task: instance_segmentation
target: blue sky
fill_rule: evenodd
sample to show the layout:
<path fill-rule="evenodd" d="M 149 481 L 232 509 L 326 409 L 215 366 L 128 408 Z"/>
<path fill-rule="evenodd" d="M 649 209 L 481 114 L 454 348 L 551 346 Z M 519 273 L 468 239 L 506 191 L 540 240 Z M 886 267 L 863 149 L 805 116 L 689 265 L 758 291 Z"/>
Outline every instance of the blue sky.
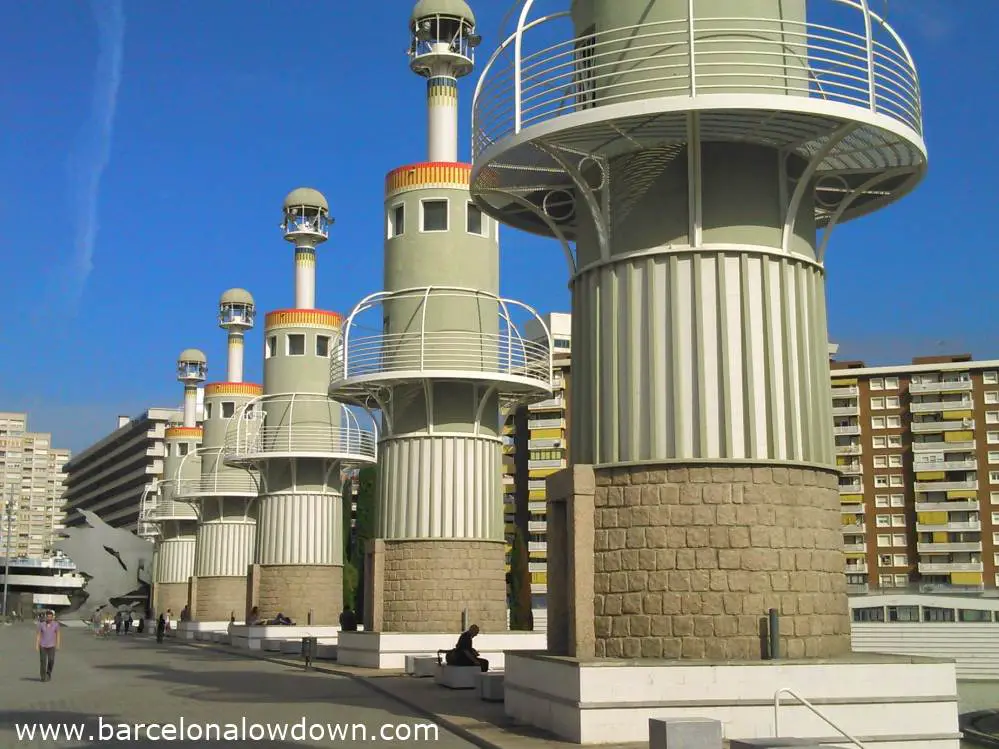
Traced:
<path fill-rule="evenodd" d="M 425 159 L 425 85 L 407 69 L 409 0 L 356 3 L 124 0 L 7 3 L 0 32 L 0 69 L 8 71 L 0 88 L 0 252 L 3 258 L 0 286 L 6 316 L 0 331 L 0 410 L 28 410 L 32 428 L 55 432 L 56 443 L 78 450 L 111 430 L 115 415 L 180 402 L 181 390 L 173 375 L 176 354 L 195 345 L 209 354 L 210 380 L 224 379 L 224 333 L 215 326 L 217 296 L 231 285 L 251 289 L 262 312 L 293 305 L 293 252 L 278 231 L 282 196 L 297 185 L 315 186 L 328 196 L 337 223 L 319 255 L 317 306 L 347 312 L 362 296 L 381 288 L 383 176 L 393 167 Z M 959 351 L 999 359 L 995 229 L 999 107 L 993 92 L 999 69 L 994 47 L 999 18 L 993 0 L 891 0 L 889 19 L 907 40 L 921 70 L 930 173 L 914 195 L 885 211 L 840 228 L 827 259 L 831 338 L 841 343 L 841 356 L 876 362 L 906 361 L 913 355 Z M 569 309 L 564 260 L 555 243 L 507 230 L 502 243 L 502 292 L 545 311 Z M 513 0 L 477 0 L 482 62 L 497 42 L 498 25 Z M 258 325 L 248 344 L 247 379 L 260 380 L 262 334 Z M 462 80 L 462 159 L 468 155 L 467 121 L 474 77 Z M 539 7 L 564 8 L 562 0 L 540 0 Z"/>

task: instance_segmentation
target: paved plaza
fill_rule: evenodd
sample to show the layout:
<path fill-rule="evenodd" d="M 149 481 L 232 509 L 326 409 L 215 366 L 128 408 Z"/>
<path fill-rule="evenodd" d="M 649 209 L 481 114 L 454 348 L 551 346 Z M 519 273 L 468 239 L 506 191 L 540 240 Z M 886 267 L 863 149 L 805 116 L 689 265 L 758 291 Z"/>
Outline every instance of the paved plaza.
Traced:
<path fill-rule="evenodd" d="M 50 747 L 207 747 L 264 746 L 273 748 L 355 746 L 388 740 L 380 735 L 383 726 L 396 745 L 430 745 L 451 749 L 464 749 L 473 745 L 442 729 L 435 738 L 432 729 L 417 729 L 433 722 L 359 680 L 327 674 L 173 643 L 158 646 L 152 638 L 133 636 L 98 640 L 83 629 L 64 629 L 63 647 L 58 654 L 52 682 L 39 681 L 38 657 L 33 648 L 33 628 L 28 624 L 10 626 L 0 626 L 0 661 L 3 665 L 3 679 L 0 683 L 0 747 Z M 100 722 L 121 724 L 174 724 L 179 731 L 181 718 L 186 731 L 191 724 L 213 724 L 241 726 L 245 719 L 248 733 L 251 725 L 288 727 L 288 739 L 270 738 L 259 741 L 200 741 L 196 740 L 154 741 L 160 734 L 128 740 L 99 740 Z M 305 730 L 339 726 L 349 733 L 336 738 L 298 740 L 290 731 L 305 718 Z M 51 729 L 62 724 L 82 728 L 83 740 L 42 739 L 38 732 L 43 725 Z M 17 736 L 26 724 L 36 729 L 34 741 Z"/>

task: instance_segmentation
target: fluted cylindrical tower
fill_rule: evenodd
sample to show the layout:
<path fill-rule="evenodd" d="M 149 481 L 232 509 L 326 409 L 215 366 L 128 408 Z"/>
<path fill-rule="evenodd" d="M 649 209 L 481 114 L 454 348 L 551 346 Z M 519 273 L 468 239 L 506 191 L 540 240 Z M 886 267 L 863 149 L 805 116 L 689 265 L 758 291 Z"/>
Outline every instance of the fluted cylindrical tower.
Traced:
<path fill-rule="evenodd" d="M 486 632 L 506 629 L 505 543 L 502 512 L 500 415 L 502 403 L 550 393 L 550 347 L 526 353 L 511 325 L 509 303 L 499 297 L 498 227 L 472 202 L 468 190 L 471 165 L 457 162 L 457 79 L 473 71 L 475 17 L 464 0 L 420 0 L 411 16 L 411 69 L 428 81 L 429 162 L 406 165 L 390 172 L 386 181 L 386 223 L 384 290 L 356 306 L 347 330 L 341 368 L 334 367 L 330 393 L 380 407 L 383 415 L 375 533 L 385 544 L 384 580 L 374 584 L 385 593 L 368 625 L 387 631 L 445 632 L 459 629 L 464 611 Z M 363 321 L 369 308 L 380 324 L 381 334 L 372 336 Z"/>
<path fill-rule="evenodd" d="M 296 247 L 295 308 L 268 313 L 265 322 L 264 394 L 243 407 L 244 417 L 251 408 L 260 420 L 241 418 L 226 438 L 226 462 L 232 465 L 253 465 L 259 470 L 262 488 L 257 509 L 257 530 L 248 605 L 257 605 L 265 618 L 282 613 L 300 624 L 332 625 L 337 623 L 342 604 L 343 545 L 340 470 L 346 463 L 374 461 L 374 436 L 360 429 L 345 407 L 327 395 L 330 355 L 340 331 L 341 315 L 315 308 L 315 247 L 327 240 L 331 221 L 327 200 L 316 190 L 300 187 L 284 199 L 284 237 Z"/>
<path fill-rule="evenodd" d="M 203 353 L 195 349 L 186 349 L 178 358 L 177 377 L 184 385 L 184 407 L 182 424 L 169 426 L 165 431 L 164 481 L 159 484 L 160 495 L 151 518 L 159 526 L 159 539 L 156 549 L 156 574 L 153 593 L 153 608 L 157 615 L 170 610 L 175 618 L 188 602 L 189 583 L 194 571 L 198 517 L 195 507 L 183 499 L 184 493 L 183 486 L 188 482 L 200 480 L 201 458 L 199 451 L 203 437 L 203 428 L 197 425 L 197 386 L 206 379 L 207 359 Z"/>
<path fill-rule="evenodd" d="M 246 576 L 253 559 L 256 528 L 256 504 L 259 488 L 258 472 L 252 467 L 226 465 L 224 461 L 225 441 L 237 418 L 246 421 L 244 431 L 250 435 L 260 422 L 255 411 L 246 406 L 263 394 L 263 387 L 257 384 L 243 382 L 244 333 L 252 328 L 255 320 L 255 305 L 251 294 L 243 289 L 229 289 L 220 299 L 218 323 L 228 334 L 228 368 L 226 381 L 207 384 L 205 388 L 204 440 L 200 449 L 201 473 L 195 480 L 179 483 L 183 497 L 199 508 L 196 551 L 189 603 L 192 619 L 202 622 L 227 622 L 234 613 L 241 619 L 246 603 Z"/>
<path fill-rule="evenodd" d="M 838 655 L 850 649 L 830 400 L 823 259 L 829 235 L 838 222 L 876 209 L 912 189 L 925 170 L 918 82 L 911 58 L 895 32 L 861 0 L 576 0 L 569 16 L 534 23 L 526 0 L 515 39 L 491 59 L 475 100 L 473 193 L 486 210 L 507 223 L 560 238 L 571 261 L 573 299 L 572 460 L 596 466 L 594 630 L 597 656 L 724 658 L 759 658 L 757 619 L 773 606 L 781 610 L 783 650 L 789 657 Z M 624 566 L 625 548 L 666 548 Z M 552 23 L 567 24 L 568 41 L 551 47 Z M 698 631 L 686 632 L 688 616 L 710 612 Z M 500 111 L 493 107 L 507 95 L 514 106 Z M 511 63 L 510 78 L 493 74 Z"/>

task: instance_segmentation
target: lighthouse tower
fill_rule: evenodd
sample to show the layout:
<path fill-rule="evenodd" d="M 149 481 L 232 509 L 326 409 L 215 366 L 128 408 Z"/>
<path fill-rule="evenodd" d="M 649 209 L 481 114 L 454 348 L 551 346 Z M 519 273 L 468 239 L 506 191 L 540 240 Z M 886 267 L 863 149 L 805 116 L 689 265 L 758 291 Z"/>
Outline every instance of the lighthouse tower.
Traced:
<path fill-rule="evenodd" d="M 521 318 L 541 319 L 521 303 L 499 297 L 498 224 L 482 214 L 469 195 L 470 164 L 457 162 L 458 79 L 474 70 L 475 17 L 464 0 L 420 0 L 410 18 L 410 69 L 426 80 L 428 113 L 428 161 L 401 166 L 387 175 L 385 201 L 384 290 L 361 300 L 345 323 L 342 347 L 335 351 L 329 392 L 334 397 L 350 400 L 382 413 L 375 535 L 365 561 L 365 625 L 368 630 L 391 632 L 453 633 L 461 627 L 464 614 L 488 633 L 506 630 L 505 552 L 501 487 L 500 409 L 512 403 L 551 396 L 551 342 L 527 343 L 517 328 Z"/>
<path fill-rule="evenodd" d="M 194 568 L 198 516 L 194 507 L 183 499 L 179 489 L 187 482 L 199 479 L 201 474 L 201 458 L 198 451 L 203 439 L 203 429 L 197 423 L 197 392 L 199 384 L 205 381 L 207 373 L 207 358 L 198 349 L 187 349 L 179 355 L 177 365 L 177 378 L 184 386 L 183 420 L 181 424 L 169 427 L 165 431 L 164 481 L 160 482 L 160 498 L 151 514 L 151 520 L 159 526 L 159 542 L 156 549 L 155 581 L 153 588 L 153 608 L 157 615 L 170 610 L 176 618 L 188 602 L 188 587 Z"/>
<path fill-rule="evenodd" d="M 680 683 L 681 670 L 659 681 L 660 658 L 703 661 L 674 704 L 711 699 L 731 738 L 760 736 L 736 706 L 789 687 L 808 699 L 833 698 L 837 685 L 851 684 L 835 711 L 838 723 L 865 740 L 901 729 L 923 747 L 956 725 L 922 719 L 928 708 L 903 705 L 910 685 L 928 676 L 912 663 L 884 663 L 872 681 L 854 661 L 836 661 L 851 650 L 830 390 L 824 265 L 829 238 L 838 224 L 888 206 L 914 188 L 926 169 L 919 82 L 912 58 L 897 32 L 864 0 L 523 0 L 516 29 L 489 60 L 474 101 L 472 192 L 482 209 L 504 223 L 559 239 L 569 258 L 573 302 L 571 434 L 575 467 L 549 481 L 549 507 L 562 508 L 572 522 L 549 526 L 549 544 L 567 552 L 549 571 L 549 642 L 555 654 L 580 658 L 572 668 L 506 659 L 507 712 L 532 723 L 557 712 L 581 741 L 647 740 L 649 710 L 620 708 L 627 722 L 563 713 L 564 696 L 589 678 L 600 681 L 604 708 L 664 699 L 634 684 Z M 712 675 L 708 662 L 760 661 L 762 637 L 765 658 L 800 662 L 794 674 L 761 667 L 727 702 L 699 684 L 736 683 L 741 676 Z M 587 671 L 586 658 L 628 658 L 627 668 Z M 788 735 L 824 736 L 828 728 L 803 722 Z"/>
<path fill-rule="evenodd" d="M 241 620 L 246 604 L 246 575 L 253 558 L 256 527 L 255 507 L 259 489 L 257 471 L 253 468 L 226 465 L 224 461 L 225 437 L 236 428 L 234 421 L 238 415 L 247 420 L 245 431 L 249 434 L 258 423 L 255 411 L 243 408 L 263 393 L 262 385 L 243 382 L 244 335 L 254 326 L 256 305 L 250 292 L 236 288 L 224 292 L 219 303 L 218 323 L 228 334 L 228 368 L 226 381 L 206 384 L 204 401 L 204 440 L 196 454 L 201 464 L 200 476 L 177 483 L 177 495 L 198 508 L 197 544 L 188 602 L 191 617 L 198 627 L 225 627 L 234 613 Z M 185 461 L 194 459 L 195 454 L 190 454 Z"/>
<path fill-rule="evenodd" d="M 270 312 L 265 318 L 264 394 L 243 404 L 227 432 L 225 461 L 230 465 L 256 468 L 260 478 L 255 550 L 247 584 L 247 604 L 268 619 L 282 613 L 298 624 L 335 625 L 342 607 L 343 543 L 341 471 L 345 466 L 374 463 L 377 444 L 372 430 L 362 429 L 354 413 L 327 395 L 331 351 L 343 321 L 338 313 L 316 309 L 316 248 L 327 240 L 332 222 L 326 197 L 312 188 L 298 188 L 284 198 L 282 227 L 285 239 L 295 246 L 295 308 Z"/>

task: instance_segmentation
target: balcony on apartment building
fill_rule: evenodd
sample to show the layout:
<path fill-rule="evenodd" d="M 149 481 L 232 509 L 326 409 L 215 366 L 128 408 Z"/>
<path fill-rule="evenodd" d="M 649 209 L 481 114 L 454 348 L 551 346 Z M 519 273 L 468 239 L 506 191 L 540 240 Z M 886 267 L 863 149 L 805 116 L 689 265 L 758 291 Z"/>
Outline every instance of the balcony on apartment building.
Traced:
<path fill-rule="evenodd" d="M 551 449 L 562 448 L 564 440 L 561 438 L 539 438 L 537 439 L 530 439 L 528 442 L 528 450 L 534 450 Z"/>
<path fill-rule="evenodd" d="M 851 444 L 847 445 L 835 445 L 835 454 L 839 456 L 848 455 L 858 455 L 862 454 L 862 446 L 859 444 Z"/>
<path fill-rule="evenodd" d="M 539 533 L 545 533 L 547 529 L 547 521 L 528 521 L 528 532 L 532 534 Z"/>
<path fill-rule="evenodd" d="M 868 564 L 865 562 L 855 563 L 851 563 L 848 561 L 845 566 L 845 574 L 868 574 Z"/>
<path fill-rule="evenodd" d="M 971 459 L 953 459 L 951 460 L 935 460 L 932 462 L 918 462 L 913 464 L 913 470 L 918 473 L 939 471 L 962 470 L 976 470 L 978 466 L 977 460 Z M 949 448 L 945 451 L 950 452 Z"/>
<path fill-rule="evenodd" d="M 863 492 L 863 484 L 859 481 L 854 481 L 850 482 L 841 482 L 838 487 L 839 495 L 850 494 L 859 494 Z"/>
<path fill-rule="evenodd" d="M 977 479 L 967 479 L 963 480 L 947 480 L 925 481 L 918 481 L 914 483 L 914 490 L 917 492 L 939 492 L 959 490 L 977 490 L 979 483 Z M 920 468 L 919 473 L 925 472 Z"/>
<path fill-rule="evenodd" d="M 933 533 L 944 532 L 981 532 L 981 524 L 980 520 L 957 520 L 941 523 L 937 522 L 931 523 L 925 523 L 917 522 L 916 527 L 917 532 L 929 532 Z"/>
<path fill-rule="evenodd" d="M 547 552 L 547 543 L 542 541 L 528 541 L 528 553 L 539 554 Z"/>
<path fill-rule="evenodd" d="M 967 552 L 972 553 L 976 552 L 981 553 L 983 547 L 982 543 L 979 539 L 978 541 L 944 541 L 940 542 L 930 541 L 921 542 L 917 543 L 917 552 L 921 554 L 936 554 L 963 553 Z"/>
<path fill-rule="evenodd" d="M 911 422 L 910 427 L 911 431 L 916 434 L 921 434 L 960 431 L 972 431 L 975 427 L 975 420 L 967 418 L 960 418 L 953 420 L 927 421 L 915 421 Z M 948 449 L 952 449 L 949 443 L 944 443 Z"/>
<path fill-rule="evenodd" d="M 846 425 L 838 425 L 834 426 L 834 435 L 839 436 L 852 436 L 861 434 L 861 428 L 859 424 L 848 424 Z"/>
<path fill-rule="evenodd" d="M 917 513 L 930 512 L 977 512 L 980 508 L 980 504 L 978 500 L 955 500 L 951 501 L 931 502 L 915 502 L 915 509 Z"/>
<path fill-rule="evenodd" d="M 544 515 L 547 511 L 547 505 L 546 501 L 530 501 L 528 505 L 528 510 L 531 515 Z"/>
<path fill-rule="evenodd" d="M 928 575 L 931 574 L 945 574 L 955 572 L 984 572 L 984 564 L 980 561 L 948 561 L 944 562 L 938 561 L 919 561 L 917 567 L 920 574 Z"/>
<path fill-rule="evenodd" d="M 566 404 L 565 399 L 561 397 L 556 397 L 528 405 L 528 410 L 532 412 L 539 411 L 560 410 L 565 408 Z"/>
<path fill-rule="evenodd" d="M 858 553 L 866 553 L 867 548 L 866 543 L 844 543 L 842 548 L 845 554 Z"/>
<path fill-rule="evenodd" d="M 834 402 L 832 409 L 832 416 L 859 416 L 859 403 L 848 404 L 838 403 Z"/>
<path fill-rule="evenodd" d="M 909 391 L 910 395 L 933 393 L 962 392 L 972 391 L 972 382 L 969 375 L 964 375 L 951 379 L 943 379 L 938 381 L 917 383 L 912 381 L 909 386 Z"/>
<path fill-rule="evenodd" d="M 965 398 L 957 400 L 937 400 L 917 402 L 910 402 L 909 409 L 911 413 L 940 413 L 952 411 L 964 411 L 971 410 L 974 405 L 972 398 Z"/>
<path fill-rule="evenodd" d="M 532 470 L 558 468 L 565 468 L 568 462 L 563 458 L 559 459 L 537 460 L 528 460 L 528 470 Z"/>
<path fill-rule="evenodd" d="M 914 453 L 934 451 L 935 452 L 945 452 L 950 453 L 971 451 L 975 450 L 977 445 L 975 440 L 964 440 L 960 441 L 922 441 L 918 442 L 914 441 L 911 446 Z"/>
<path fill-rule="evenodd" d="M 855 385 L 849 386 L 833 386 L 831 389 L 831 394 L 833 399 L 844 398 L 855 398 L 859 397 L 859 387 Z"/>
<path fill-rule="evenodd" d="M 866 534 L 867 527 L 865 523 L 861 522 L 856 522 L 854 523 L 844 523 L 841 528 L 843 534 L 848 535 L 854 534 L 861 535 Z"/>
<path fill-rule="evenodd" d="M 528 428 L 532 430 L 537 429 L 562 428 L 563 430 L 566 426 L 566 418 L 537 418 L 528 420 Z"/>
<path fill-rule="evenodd" d="M 863 473 L 863 465 L 858 461 L 847 464 L 838 464 L 837 467 L 841 474 L 846 475 L 859 475 Z"/>

